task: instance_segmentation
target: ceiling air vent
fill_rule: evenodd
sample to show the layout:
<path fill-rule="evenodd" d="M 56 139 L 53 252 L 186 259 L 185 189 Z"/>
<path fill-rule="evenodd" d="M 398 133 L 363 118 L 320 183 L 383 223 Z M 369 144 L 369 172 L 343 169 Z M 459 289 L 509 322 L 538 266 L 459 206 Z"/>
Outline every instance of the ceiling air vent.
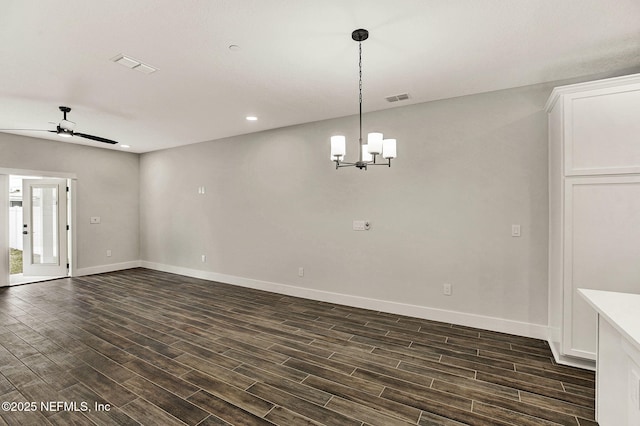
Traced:
<path fill-rule="evenodd" d="M 136 59 L 121 54 L 111 59 L 114 62 L 124 66 L 130 69 L 133 69 L 141 72 L 145 74 L 150 74 L 158 70 L 156 68 L 151 66 L 143 63 Z"/>
<path fill-rule="evenodd" d="M 406 93 L 402 93 L 404 94 L 400 94 L 391 96 L 384 98 L 388 101 L 386 102 L 392 102 L 403 101 L 409 99 L 409 95 Z"/>

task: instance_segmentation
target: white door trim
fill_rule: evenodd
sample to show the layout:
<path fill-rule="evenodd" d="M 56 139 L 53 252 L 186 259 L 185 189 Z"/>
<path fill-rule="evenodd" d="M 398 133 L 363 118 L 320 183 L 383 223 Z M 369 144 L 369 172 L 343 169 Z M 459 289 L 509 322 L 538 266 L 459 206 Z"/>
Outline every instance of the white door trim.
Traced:
<path fill-rule="evenodd" d="M 77 175 L 74 173 L 59 172 L 43 171 L 22 169 L 6 168 L 0 167 L 0 175 L 7 175 L 30 176 L 36 176 L 48 178 L 77 179 Z"/>
<path fill-rule="evenodd" d="M 9 253 L 9 180 L 9 175 L 0 174 L 0 287 L 10 286 Z"/>
<path fill-rule="evenodd" d="M 9 224 L 9 175 L 26 176 L 36 176 L 56 178 L 65 178 L 69 180 L 70 191 L 68 195 L 71 201 L 69 205 L 70 210 L 69 215 L 70 228 L 69 249 L 69 258 L 70 262 L 69 275 L 73 277 L 78 275 L 77 270 L 77 234 L 75 231 L 77 222 L 76 218 L 77 204 L 76 200 L 77 184 L 77 173 L 48 171 L 0 167 L 0 210 L 0 252 L 0 258 L 4 258 L 7 253 L 6 259 L 0 259 L 0 287 L 10 285 L 9 266 L 9 236 L 8 232 Z M 6 184 L 2 183 L 6 178 Z M 5 264 L 4 271 L 2 265 Z"/>

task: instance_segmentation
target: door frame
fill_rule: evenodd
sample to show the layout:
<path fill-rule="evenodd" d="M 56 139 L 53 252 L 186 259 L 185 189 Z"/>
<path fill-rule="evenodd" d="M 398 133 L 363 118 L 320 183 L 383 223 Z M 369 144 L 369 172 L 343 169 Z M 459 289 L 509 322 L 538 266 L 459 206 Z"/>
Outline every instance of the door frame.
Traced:
<path fill-rule="evenodd" d="M 10 286 L 9 266 L 9 175 L 26 176 L 35 176 L 47 178 L 60 178 L 67 179 L 69 189 L 67 205 L 68 224 L 70 225 L 70 229 L 68 233 L 68 251 L 69 267 L 68 274 L 72 277 L 77 276 L 77 257 L 76 212 L 77 175 L 73 173 L 11 168 L 4 168 L 0 167 L 0 281 L 0 287 L 6 286 Z"/>

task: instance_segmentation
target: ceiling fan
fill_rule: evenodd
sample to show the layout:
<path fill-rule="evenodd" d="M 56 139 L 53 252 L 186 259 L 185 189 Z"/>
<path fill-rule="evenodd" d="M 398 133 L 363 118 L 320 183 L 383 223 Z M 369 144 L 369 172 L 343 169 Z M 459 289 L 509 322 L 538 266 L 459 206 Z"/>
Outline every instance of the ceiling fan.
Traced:
<path fill-rule="evenodd" d="M 73 130 L 75 127 L 75 123 L 71 121 L 67 120 L 67 114 L 71 111 L 71 107 L 59 106 L 59 110 L 63 113 L 63 120 L 56 126 L 56 130 L 27 129 L 0 129 L 0 131 L 8 131 L 12 130 L 19 131 L 42 131 L 54 133 L 62 137 L 71 137 L 76 136 L 100 142 L 111 144 L 116 144 L 119 142 L 97 136 L 76 132 Z"/>

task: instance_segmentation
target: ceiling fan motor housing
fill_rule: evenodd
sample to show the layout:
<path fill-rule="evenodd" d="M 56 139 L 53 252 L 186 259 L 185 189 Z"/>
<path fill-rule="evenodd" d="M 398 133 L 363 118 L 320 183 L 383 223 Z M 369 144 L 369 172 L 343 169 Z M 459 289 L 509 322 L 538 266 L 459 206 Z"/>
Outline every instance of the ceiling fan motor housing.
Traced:
<path fill-rule="evenodd" d="M 63 119 L 59 124 L 59 126 L 61 129 L 70 131 L 74 130 L 76 123 L 65 119 Z"/>

